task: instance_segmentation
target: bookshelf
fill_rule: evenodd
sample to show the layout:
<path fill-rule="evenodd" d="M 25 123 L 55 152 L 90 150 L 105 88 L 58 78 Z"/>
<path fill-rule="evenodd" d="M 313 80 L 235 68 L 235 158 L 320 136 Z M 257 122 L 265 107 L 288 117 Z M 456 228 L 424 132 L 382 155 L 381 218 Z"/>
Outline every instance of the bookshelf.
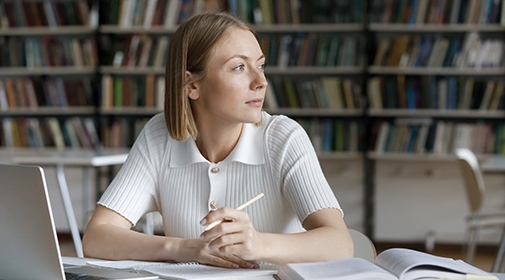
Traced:
<path fill-rule="evenodd" d="M 453 150 L 460 147 L 470 148 L 482 158 L 503 154 L 504 80 L 505 75 L 504 52 L 505 29 L 503 11 L 504 1 L 483 1 L 465 0 L 443 1 L 420 1 L 370 0 L 368 31 L 373 55 L 367 67 L 367 97 L 370 104 L 366 114 L 370 121 L 367 159 L 370 179 L 367 188 L 370 197 L 374 197 L 368 206 L 376 220 L 393 220 L 397 223 L 403 222 L 403 218 L 383 204 L 391 199 L 385 197 L 385 193 L 392 190 L 400 197 L 410 191 L 410 195 L 403 196 L 415 209 L 426 209 L 417 202 L 424 197 L 443 206 L 447 202 L 441 202 L 433 193 L 446 195 L 448 201 L 465 201 L 450 192 L 457 193 L 458 182 L 450 178 L 459 176 L 450 166 L 454 161 Z M 388 225 L 381 225 L 378 230 L 372 222 L 368 228 L 378 238 L 394 238 L 396 233 L 390 232 L 386 235 Z M 409 176 L 418 179 L 419 183 L 404 179 L 399 170 L 407 170 L 414 165 L 418 172 Z M 395 179 L 384 182 L 385 166 L 396 169 Z M 446 220 L 453 228 L 438 224 L 434 227 L 456 232 L 461 225 Z M 412 226 L 410 235 L 420 237 L 419 232 L 427 228 Z M 422 217 L 414 214 L 420 224 L 437 224 Z M 426 195 L 432 187 L 426 186 L 423 182 L 440 187 L 432 193 Z M 401 182 L 406 186 L 417 186 L 400 190 L 394 182 Z M 451 177 L 437 174 L 436 169 L 445 170 Z M 444 208 L 443 212 L 457 215 L 454 211 Z M 461 235 L 453 236 L 451 240 L 461 240 Z M 465 208 L 454 207 L 465 214 Z M 378 199 L 382 201 L 382 205 L 377 204 Z M 405 235 L 396 239 L 405 239 Z"/>
<path fill-rule="evenodd" d="M 503 56 L 504 30 L 501 1 L 421 1 L 405 2 L 372 0 L 371 4 L 369 29 L 376 54 L 368 66 L 367 93 L 370 104 L 368 114 L 375 122 L 372 126 L 372 139 L 368 146 L 373 158 L 380 158 L 383 153 L 400 153 L 406 157 L 425 153 L 449 156 L 456 147 L 467 147 L 479 154 L 502 154 L 501 125 L 497 122 L 504 117 L 503 110 L 504 77 L 505 71 Z M 472 134 L 485 135 L 482 137 L 471 137 Z"/>
<path fill-rule="evenodd" d="M 259 40 L 268 57 L 266 73 L 270 83 L 268 103 L 264 109 L 273 114 L 285 114 L 303 122 L 319 153 L 329 157 L 361 157 L 364 145 L 349 145 L 352 139 L 362 139 L 363 125 L 360 120 L 364 112 L 364 105 L 362 95 L 364 69 L 366 65 L 363 0 L 353 4 L 337 1 L 326 8 L 307 1 L 280 1 L 274 3 L 269 1 L 216 1 L 213 5 L 203 1 L 181 1 L 178 7 L 175 1 L 147 1 L 142 4 L 138 0 L 122 6 L 113 1 L 106 1 L 100 4 L 100 24 L 98 31 L 106 59 L 99 69 L 102 81 L 100 113 L 104 120 L 102 126 L 104 138 L 117 139 L 113 134 L 136 135 L 135 123 L 140 122 L 139 128 L 147 117 L 162 111 L 164 63 L 165 54 L 160 51 L 167 45 L 177 25 L 188 17 L 187 10 L 195 12 L 226 10 L 243 18 L 255 25 Z M 146 96 L 134 96 L 135 103 L 125 102 L 125 94 L 117 98 L 114 91 L 125 87 L 146 88 Z M 351 130 L 337 120 L 348 119 L 353 123 Z M 315 49 L 319 42 L 325 43 L 324 49 Z M 341 142 L 337 148 L 332 142 Z M 114 146 L 114 141 L 104 140 Z M 166 11 L 156 15 L 155 11 Z M 338 7 L 343 9 L 336 13 Z"/>
<path fill-rule="evenodd" d="M 7 150 L 73 149 L 128 148 L 146 121 L 156 113 L 162 112 L 164 68 L 167 47 L 176 26 L 194 12 L 227 10 L 253 24 L 267 59 L 266 75 L 269 82 L 264 109 L 269 113 L 287 115 L 299 121 L 307 131 L 332 182 L 342 183 L 333 174 L 346 174 L 349 167 L 357 171 L 344 182 L 364 195 L 351 200 L 364 207 L 361 220 L 369 236 L 374 236 L 374 211 L 379 175 L 375 173 L 378 162 L 396 162 L 400 165 L 415 165 L 418 161 L 443 165 L 451 161 L 450 151 L 458 145 L 473 145 L 482 157 L 503 153 L 504 117 L 503 85 L 505 81 L 504 55 L 505 25 L 504 1 L 472 0 L 427 1 L 369 0 L 352 1 L 246 0 L 126 0 L 59 0 L 1 1 L 0 11 L 0 147 Z M 44 58 L 42 50 L 52 50 L 69 54 L 50 59 Z M 7 98 L 7 88 L 19 93 L 17 98 Z M 36 51 L 26 53 L 28 48 L 41 51 L 39 56 Z M 486 141 L 474 135 L 487 135 Z M 78 90 L 61 91 L 65 87 Z"/>
<path fill-rule="evenodd" d="M 0 6 L 0 92 L 1 146 L 6 149 L 39 149 L 44 148 L 61 150 L 66 149 L 94 149 L 99 146 L 99 142 L 95 120 L 95 90 L 94 83 L 98 59 L 95 39 L 96 23 L 96 13 L 90 1 L 3 1 Z"/>

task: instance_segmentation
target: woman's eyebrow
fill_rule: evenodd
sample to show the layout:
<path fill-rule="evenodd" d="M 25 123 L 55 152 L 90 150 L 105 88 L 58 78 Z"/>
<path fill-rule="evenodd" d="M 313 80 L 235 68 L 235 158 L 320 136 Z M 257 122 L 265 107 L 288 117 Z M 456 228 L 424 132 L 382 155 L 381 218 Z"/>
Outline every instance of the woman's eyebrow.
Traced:
<path fill-rule="evenodd" d="M 237 54 L 238 55 L 234 55 L 226 60 L 225 63 L 235 58 L 239 58 L 244 60 L 248 60 L 251 58 L 245 55 Z M 260 60 L 264 58 L 265 58 L 265 56 L 263 53 L 257 60 L 259 61 Z"/>

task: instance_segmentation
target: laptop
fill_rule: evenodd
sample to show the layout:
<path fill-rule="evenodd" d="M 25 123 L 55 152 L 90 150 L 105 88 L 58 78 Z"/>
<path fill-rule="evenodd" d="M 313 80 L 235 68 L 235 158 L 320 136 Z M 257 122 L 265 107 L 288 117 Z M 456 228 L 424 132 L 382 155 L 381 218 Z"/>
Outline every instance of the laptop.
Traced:
<path fill-rule="evenodd" d="M 158 276 L 127 271 L 123 271 L 84 266 L 63 266 L 48 193 L 47 186 L 43 169 L 39 166 L 13 165 L 0 164 L 0 279 L 12 280 L 21 279 L 49 279 L 53 280 L 76 279 L 158 279 Z"/>

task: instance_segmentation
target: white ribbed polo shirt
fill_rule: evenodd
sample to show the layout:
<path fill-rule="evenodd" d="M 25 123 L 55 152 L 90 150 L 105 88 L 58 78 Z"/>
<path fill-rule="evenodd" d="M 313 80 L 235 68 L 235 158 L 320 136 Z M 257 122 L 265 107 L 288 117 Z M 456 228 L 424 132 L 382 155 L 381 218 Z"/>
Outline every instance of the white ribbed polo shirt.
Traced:
<path fill-rule="evenodd" d="M 332 208 L 342 210 L 322 171 L 316 154 L 308 136 L 302 127 L 296 121 L 284 116 L 272 116 L 263 111 L 262 125 L 245 124 L 236 147 L 226 159 L 218 163 L 209 162 L 200 153 L 195 142 L 191 137 L 184 141 L 177 141 L 171 138 L 167 131 L 163 114 L 156 115 L 147 123 L 136 140 L 126 161 L 98 203 L 117 212 L 135 224 L 143 214 L 152 211 L 159 211 L 163 218 L 164 231 L 166 236 L 186 238 L 198 238 L 204 229 L 198 222 L 214 207 L 236 207 L 263 191 L 265 196 L 245 209 L 256 229 L 261 232 L 284 233 L 291 233 L 303 231 L 301 223 L 308 215 L 321 209 Z"/>

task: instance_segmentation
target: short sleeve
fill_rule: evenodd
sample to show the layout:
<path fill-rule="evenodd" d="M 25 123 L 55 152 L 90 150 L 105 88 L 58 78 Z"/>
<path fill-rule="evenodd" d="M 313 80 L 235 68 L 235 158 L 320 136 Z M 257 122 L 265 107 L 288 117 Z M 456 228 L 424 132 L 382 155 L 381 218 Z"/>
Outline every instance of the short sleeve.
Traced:
<path fill-rule="evenodd" d="M 283 116 L 274 119 L 268 129 L 268 142 L 271 162 L 273 161 L 274 170 L 279 178 L 284 195 L 290 203 L 301 222 L 309 215 L 317 211 L 328 208 L 334 208 L 339 210 L 343 214 L 341 207 L 326 178 L 321 168 L 317 155 L 307 134 L 303 128 L 295 121 Z"/>
<path fill-rule="evenodd" d="M 157 195 L 159 164 L 160 158 L 163 153 L 168 134 L 162 115 L 157 115 L 148 122 L 140 133 L 131 149 L 125 162 L 99 201 L 98 204 L 108 208 L 116 212 L 124 217 L 134 225 L 144 214 L 154 211 L 158 211 Z"/>

